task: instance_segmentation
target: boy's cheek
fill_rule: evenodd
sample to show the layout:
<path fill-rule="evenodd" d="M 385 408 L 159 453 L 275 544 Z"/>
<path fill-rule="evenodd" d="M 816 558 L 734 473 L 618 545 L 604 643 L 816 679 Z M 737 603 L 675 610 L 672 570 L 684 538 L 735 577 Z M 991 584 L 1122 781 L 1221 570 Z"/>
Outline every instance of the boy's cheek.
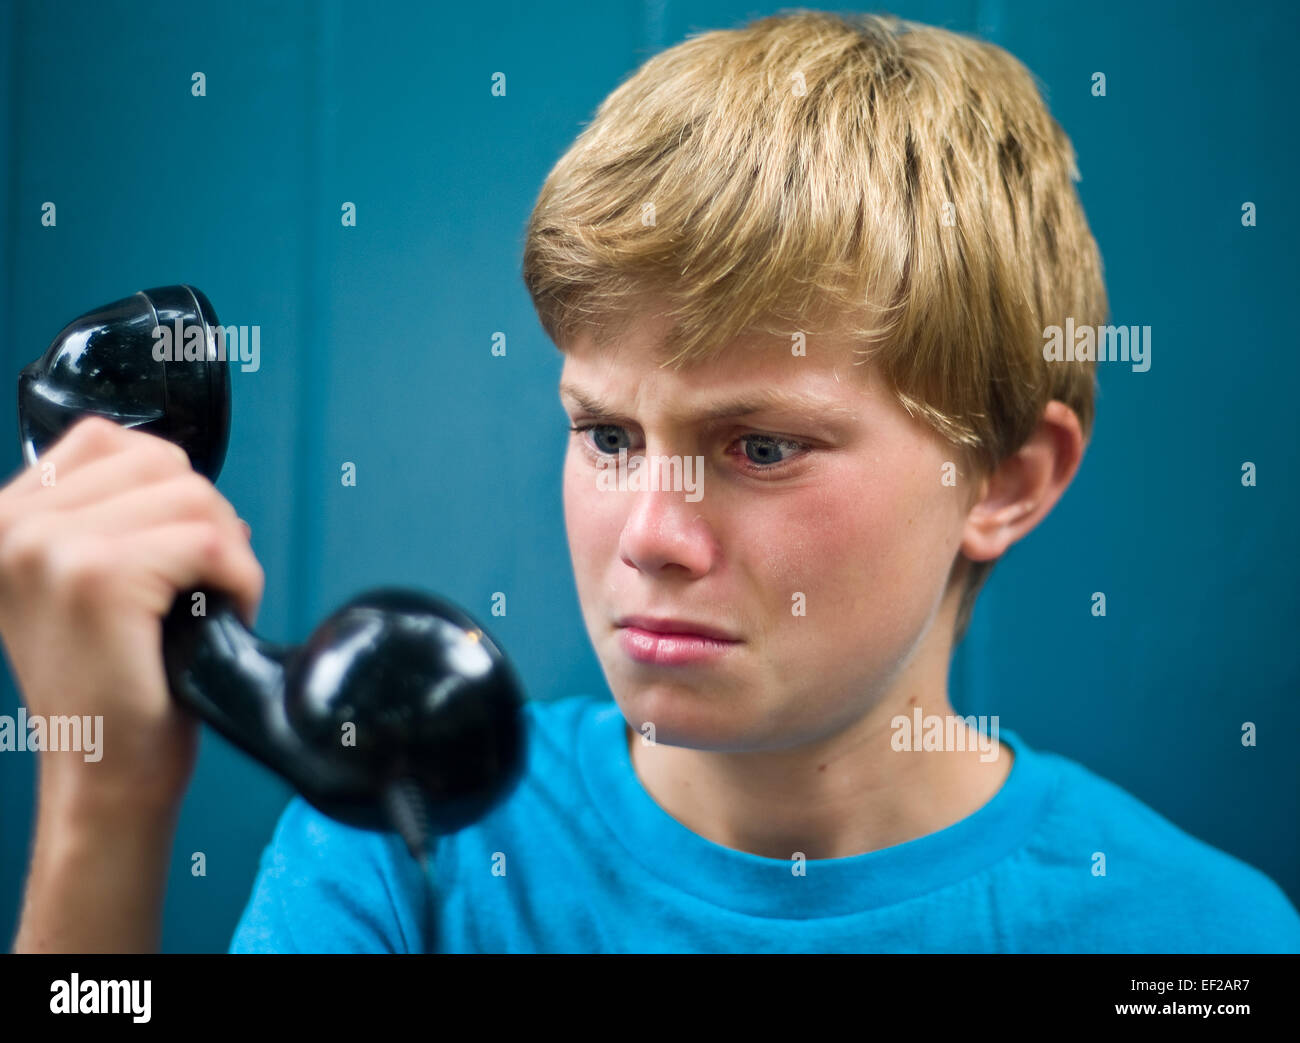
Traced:
<path fill-rule="evenodd" d="M 572 450 L 564 466 L 563 487 L 563 497 L 566 525 L 570 534 L 575 540 L 579 533 L 589 537 L 599 529 L 598 520 L 601 497 L 589 475 L 584 470 L 582 461 L 573 459 Z"/>
<path fill-rule="evenodd" d="M 584 475 L 566 477 L 563 494 L 566 526 L 576 561 L 579 554 L 589 558 L 599 553 L 614 553 L 621 534 L 624 518 L 617 495 L 606 494 L 589 486 Z"/>
<path fill-rule="evenodd" d="M 770 554 L 768 576 L 773 605 L 780 603 L 784 630 L 813 645 L 837 644 L 862 646 L 906 642 L 928 614 L 942 590 L 951 559 L 948 548 L 954 538 L 935 504 L 926 503 L 918 510 L 910 510 L 900 501 L 878 500 L 864 491 L 847 503 L 823 503 L 820 510 L 800 512 L 800 520 L 787 522 L 787 550 Z M 779 547 L 779 533 L 773 533 L 762 545 Z"/>

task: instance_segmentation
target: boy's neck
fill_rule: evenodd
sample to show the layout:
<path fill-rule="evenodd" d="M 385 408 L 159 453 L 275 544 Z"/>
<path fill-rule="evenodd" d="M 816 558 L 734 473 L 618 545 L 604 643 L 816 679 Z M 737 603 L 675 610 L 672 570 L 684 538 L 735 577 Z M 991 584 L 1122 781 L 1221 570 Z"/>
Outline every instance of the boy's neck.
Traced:
<path fill-rule="evenodd" d="M 809 859 L 848 857 L 900 844 L 941 830 L 977 812 L 1001 789 L 1011 771 L 1012 750 L 986 735 L 981 741 L 962 724 L 956 725 L 966 738 L 964 750 L 897 750 L 892 722 L 898 715 L 926 720 L 956 716 L 946 693 L 946 657 L 940 670 L 908 671 L 874 707 L 848 726 L 813 743 L 789 749 L 741 753 L 713 752 L 661 744 L 647 745 L 631 727 L 625 727 L 632 764 L 643 787 L 661 808 L 695 833 L 719 845 L 785 861 L 799 851 Z"/>

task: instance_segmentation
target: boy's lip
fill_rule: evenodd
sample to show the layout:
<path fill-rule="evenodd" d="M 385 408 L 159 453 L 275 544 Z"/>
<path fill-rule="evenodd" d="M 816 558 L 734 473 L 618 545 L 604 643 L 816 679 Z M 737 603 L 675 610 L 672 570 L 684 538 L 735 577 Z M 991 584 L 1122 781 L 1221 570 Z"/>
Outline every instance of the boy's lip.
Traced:
<path fill-rule="evenodd" d="M 629 615 L 619 619 L 615 625 L 621 628 L 632 627 L 654 633 L 705 637 L 720 641 L 738 642 L 740 639 L 730 632 L 709 624 L 694 622 L 677 618 L 662 618 L 638 615 Z"/>

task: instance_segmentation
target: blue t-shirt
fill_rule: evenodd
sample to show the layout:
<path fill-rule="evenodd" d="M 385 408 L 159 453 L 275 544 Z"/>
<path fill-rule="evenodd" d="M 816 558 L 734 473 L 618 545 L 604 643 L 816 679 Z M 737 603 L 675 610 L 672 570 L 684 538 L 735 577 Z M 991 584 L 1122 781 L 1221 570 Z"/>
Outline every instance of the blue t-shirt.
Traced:
<path fill-rule="evenodd" d="M 623 715 L 608 698 L 580 697 L 525 704 L 529 743 L 526 772 L 516 790 L 477 824 L 438 840 L 430 862 L 434 906 L 419 868 L 397 836 L 340 826 L 296 796 L 288 805 L 262 858 L 249 903 L 233 936 L 229 952 L 733 953 L 886 952 L 1299 952 L 1300 915 L 1267 875 L 1185 833 L 1124 791 L 1062 756 L 1032 750 L 1011 730 L 999 736 L 1014 752 L 1010 774 L 1000 791 L 974 814 L 936 833 L 858 856 L 793 863 L 731 849 L 702 838 L 665 812 L 644 789 L 631 764 Z M 1097 874 L 1095 852 L 1105 855 L 1105 875 Z"/>

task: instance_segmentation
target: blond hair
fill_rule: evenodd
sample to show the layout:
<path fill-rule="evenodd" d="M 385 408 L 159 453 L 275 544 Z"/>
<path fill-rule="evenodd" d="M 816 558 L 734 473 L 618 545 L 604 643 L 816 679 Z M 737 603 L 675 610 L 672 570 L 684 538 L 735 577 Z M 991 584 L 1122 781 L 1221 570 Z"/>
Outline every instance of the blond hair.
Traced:
<path fill-rule="evenodd" d="M 827 330 L 853 337 L 906 409 L 949 439 L 966 467 L 985 474 L 1025 443 L 1052 398 L 1075 410 L 1087 439 L 1093 422 L 1094 363 L 1044 361 L 1042 348 L 1047 325 L 1106 323 L 1108 309 L 1099 253 L 1072 182 L 1079 180 L 1073 146 L 1045 107 L 1031 73 L 1004 49 L 971 37 L 885 15 L 842 15 L 800 10 L 759 19 L 742 28 L 701 33 L 651 58 L 613 91 L 546 179 L 527 226 L 522 273 L 543 327 L 558 348 L 583 329 L 603 340 L 632 318 L 650 293 L 669 303 L 668 366 L 708 357 L 742 334 Z M 957 629 L 959 641 L 992 562 L 968 562 Z"/>

